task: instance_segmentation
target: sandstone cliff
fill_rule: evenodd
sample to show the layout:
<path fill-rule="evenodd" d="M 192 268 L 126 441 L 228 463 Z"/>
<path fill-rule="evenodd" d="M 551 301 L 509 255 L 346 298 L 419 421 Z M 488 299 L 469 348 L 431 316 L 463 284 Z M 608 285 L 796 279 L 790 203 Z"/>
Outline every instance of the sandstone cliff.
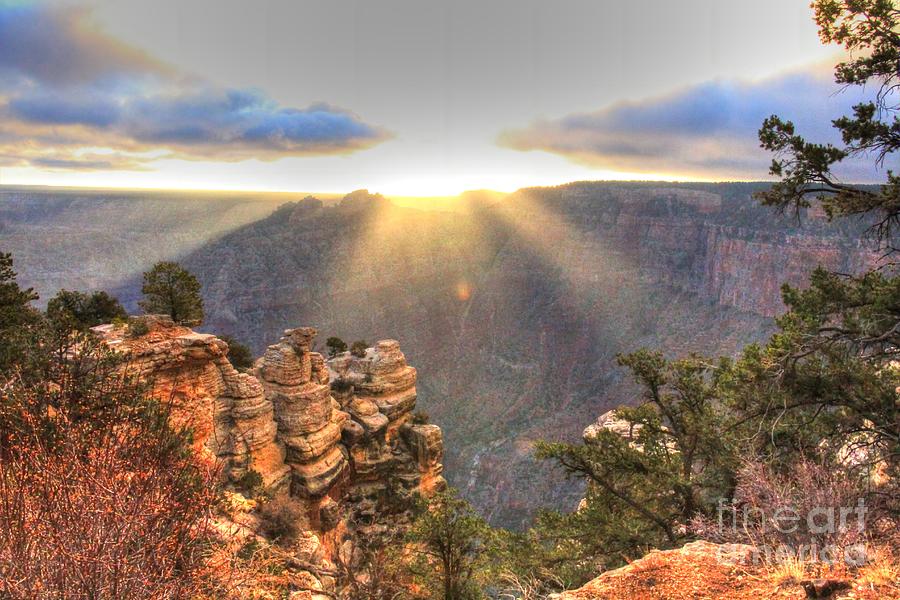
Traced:
<path fill-rule="evenodd" d="M 276 344 L 270 345 L 248 373 L 237 372 L 227 358 L 228 345 L 213 335 L 197 333 L 158 315 L 139 318 L 148 326 L 148 333 L 131 339 L 125 326 L 106 325 L 94 328 L 110 345 L 128 356 L 127 367 L 151 384 L 151 395 L 173 407 L 173 418 L 193 428 L 195 450 L 220 467 L 225 486 L 240 491 L 248 473 L 258 473 L 267 496 L 291 496 L 305 510 L 301 552 L 319 571 L 333 573 L 336 560 L 352 560 L 353 546 L 379 515 L 399 515 L 394 522 L 401 523 L 415 495 L 427 496 L 446 486 L 442 473 L 443 440 L 439 426 L 411 422 L 416 400 L 416 370 L 408 365 L 397 340 L 380 341 L 360 358 L 344 353 L 327 362 L 322 355 L 311 350 L 317 331 L 312 328 L 288 329 Z M 243 515 L 234 523 L 221 525 L 230 537 L 259 535 L 253 515 Z M 334 580 L 318 577 L 315 589 L 327 588 Z M 339 552 L 349 553 L 351 558 L 337 556 Z"/>

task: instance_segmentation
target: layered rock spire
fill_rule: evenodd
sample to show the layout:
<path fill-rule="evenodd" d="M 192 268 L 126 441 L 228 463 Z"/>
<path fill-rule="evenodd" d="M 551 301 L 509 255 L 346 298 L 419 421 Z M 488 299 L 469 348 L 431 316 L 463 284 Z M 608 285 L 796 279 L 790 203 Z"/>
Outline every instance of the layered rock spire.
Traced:
<path fill-rule="evenodd" d="M 142 317 L 149 330 L 145 335 L 130 339 L 124 327 L 105 325 L 94 329 L 112 346 L 129 355 L 129 367 L 152 383 L 151 393 L 163 402 L 171 403 L 174 417 L 193 427 L 196 450 L 221 465 L 226 483 L 237 484 L 254 471 L 270 494 L 288 493 L 306 503 L 313 523 L 324 529 L 335 524 L 342 507 L 349 513 L 404 509 L 413 493 L 428 494 L 447 485 L 441 475 L 443 444 L 439 426 L 411 422 L 416 400 L 416 369 L 408 364 L 397 340 L 382 340 L 359 357 L 346 352 L 328 361 L 313 348 L 317 330 L 307 327 L 286 330 L 278 342 L 269 346 L 248 372 L 238 372 L 227 359 L 227 344 L 213 335 L 196 333 L 161 316 Z"/>
<path fill-rule="evenodd" d="M 264 355 L 257 363 L 255 371 L 264 388 L 266 397 L 273 403 L 279 438 L 285 447 L 285 462 L 290 465 L 292 476 L 291 493 L 296 496 L 316 498 L 326 495 L 346 472 L 348 464 L 343 449 L 339 447 L 342 426 L 348 417 L 338 406 L 331 396 L 328 373 L 321 355 L 310 350 L 317 331 L 311 327 L 286 330 L 279 343 L 269 346 Z"/>

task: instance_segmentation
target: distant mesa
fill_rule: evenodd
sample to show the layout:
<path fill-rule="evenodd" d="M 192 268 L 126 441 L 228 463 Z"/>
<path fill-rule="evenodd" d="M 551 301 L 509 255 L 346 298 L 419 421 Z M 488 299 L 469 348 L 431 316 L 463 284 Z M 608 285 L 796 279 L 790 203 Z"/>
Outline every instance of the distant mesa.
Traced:
<path fill-rule="evenodd" d="M 366 189 L 360 189 L 352 192 L 346 195 L 339 203 L 339 207 L 346 210 L 365 210 L 375 208 L 382 208 L 390 204 L 389 200 L 380 194 L 372 194 Z"/>

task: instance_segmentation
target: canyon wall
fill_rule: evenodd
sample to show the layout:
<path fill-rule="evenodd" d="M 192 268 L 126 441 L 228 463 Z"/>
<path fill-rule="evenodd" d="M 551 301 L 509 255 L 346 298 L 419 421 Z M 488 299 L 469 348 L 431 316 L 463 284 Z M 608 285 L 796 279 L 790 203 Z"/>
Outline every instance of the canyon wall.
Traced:
<path fill-rule="evenodd" d="M 665 187 L 585 183 L 524 190 L 512 195 L 506 209 L 511 212 L 523 207 L 535 230 L 545 230 L 563 222 L 569 232 L 579 229 L 584 239 L 574 247 L 578 257 L 612 255 L 654 283 L 669 285 L 696 295 L 699 299 L 768 318 L 784 312 L 779 290 L 783 283 L 803 286 L 811 269 L 820 266 L 835 272 L 857 273 L 875 266 L 881 255 L 864 235 L 865 222 L 828 222 L 820 211 L 804 209 L 799 215 L 785 214 L 757 205 L 750 195 L 763 184 L 707 184 L 703 190 L 700 184 Z M 565 244 L 561 252 L 572 252 Z"/>
<path fill-rule="evenodd" d="M 111 288 L 149 268 L 154 262 L 189 253 L 237 228 L 262 219 L 291 197 L 284 194 L 241 192 L 179 192 L 78 189 L 0 186 L 0 249 L 14 253 L 21 284 L 35 289 L 41 296 L 38 304 L 42 306 L 61 288 L 82 290 Z"/>

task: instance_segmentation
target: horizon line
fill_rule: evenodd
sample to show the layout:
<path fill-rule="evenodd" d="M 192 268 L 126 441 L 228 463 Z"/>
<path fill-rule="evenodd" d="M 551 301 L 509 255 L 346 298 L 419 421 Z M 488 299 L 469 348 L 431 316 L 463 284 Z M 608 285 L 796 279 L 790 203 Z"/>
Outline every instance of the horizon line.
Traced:
<path fill-rule="evenodd" d="M 699 185 L 734 184 L 770 184 L 776 181 L 763 179 L 753 180 L 729 179 L 717 180 L 677 180 L 611 179 L 600 179 L 594 180 L 582 179 L 556 184 L 523 186 L 512 191 L 506 191 L 489 188 L 476 188 L 464 190 L 456 194 L 414 195 L 404 194 L 392 194 L 368 188 L 358 188 L 344 191 L 277 190 L 253 188 L 208 188 L 92 186 L 40 184 L 8 184 L 0 183 L 0 191 L 11 189 L 28 189 L 54 191 L 115 192 L 197 193 L 244 194 L 297 195 L 303 194 L 313 196 L 341 197 L 353 192 L 365 189 L 371 193 L 396 198 L 446 199 L 458 197 L 468 193 L 483 192 L 510 195 L 522 190 L 545 188 L 555 188 L 570 185 L 589 183 L 596 184 L 632 184 Z M 870 186 L 879 184 L 855 183 L 849 182 L 848 185 Z"/>

